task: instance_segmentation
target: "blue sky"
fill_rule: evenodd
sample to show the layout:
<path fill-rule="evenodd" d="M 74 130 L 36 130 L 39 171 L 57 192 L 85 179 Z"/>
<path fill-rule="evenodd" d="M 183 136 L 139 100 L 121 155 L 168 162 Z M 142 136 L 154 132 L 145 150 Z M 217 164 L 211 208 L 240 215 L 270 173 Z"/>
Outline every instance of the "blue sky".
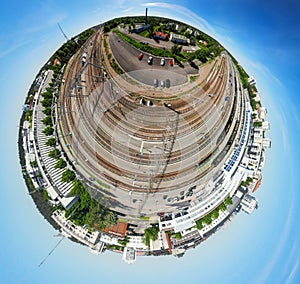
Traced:
<path fill-rule="evenodd" d="M 88 277 L 90 283 L 162 283 L 300 283 L 300 233 L 298 204 L 300 200 L 299 188 L 300 164 L 299 137 L 300 129 L 299 68 L 300 48 L 300 7 L 297 1 L 203 0 L 197 2 L 188 0 L 159 2 L 123 0 L 71 1 L 48 0 L 44 1 L 5 1 L 2 5 L 0 28 L 0 76 L 2 116 L 0 122 L 1 138 L 0 183 L 1 232 L 0 267 L 0 283 L 85 283 Z M 84 29 L 118 16 L 143 14 L 146 6 L 150 9 L 148 15 L 158 15 L 178 19 L 198 27 L 221 42 L 238 60 L 250 75 L 254 76 L 264 104 L 268 110 L 268 119 L 271 123 L 272 149 L 267 152 L 267 160 L 263 175 L 263 183 L 256 195 L 259 201 L 259 209 L 250 216 L 239 214 L 225 230 L 220 232 L 181 259 L 171 257 L 157 258 L 140 258 L 133 267 L 123 263 L 120 255 L 108 253 L 97 257 L 90 254 L 86 248 L 64 240 L 43 266 L 38 268 L 40 262 L 57 243 L 56 233 L 37 211 L 26 191 L 18 163 L 16 142 L 18 120 L 21 113 L 21 107 L 28 90 L 39 69 L 64 41 L 56 23 L 59 22 L 68 36 L 72 37 Z"/>

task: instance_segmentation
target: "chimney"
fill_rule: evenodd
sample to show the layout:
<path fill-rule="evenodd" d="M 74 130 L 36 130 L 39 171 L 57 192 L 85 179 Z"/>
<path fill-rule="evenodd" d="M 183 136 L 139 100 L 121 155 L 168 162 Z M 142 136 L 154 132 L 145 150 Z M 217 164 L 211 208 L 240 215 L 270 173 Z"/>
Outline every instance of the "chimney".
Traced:
<path fill-rule="evenodd" d="M 148 24 L 147 17 L 148 8 L 146 8 L 145 21 L 145 25 L 147 25 Z"/>

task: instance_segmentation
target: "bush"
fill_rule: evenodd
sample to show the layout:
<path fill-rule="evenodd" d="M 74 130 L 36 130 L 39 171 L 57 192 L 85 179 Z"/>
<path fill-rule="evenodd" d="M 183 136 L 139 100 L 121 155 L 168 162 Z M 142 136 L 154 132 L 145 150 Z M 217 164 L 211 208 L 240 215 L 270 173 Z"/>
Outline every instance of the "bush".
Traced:
<path fill-rule="evenodd" d="M 69 182 L 73 181 L 76 177 L 75 173 L 72 170 L 68 169 L 66 170 L 62 173 L 61 181 L 64 182 Z"/>
<path fill-rule="evenodd" d="M 154 241 L 158 239 L 158 234 L 159 230 L 158 225 L 153 225 L 153 223 L 151 227 L 147 228 L 144 230 L 145 238 L 144 240 L 146 245 L 149 246 L 150 244 L 150 240 L 153 240 Z"/>
<path fill-rule="evenodd" d="M 224 200 L 225 205 L 232 205 L 232 201 L 230 197 L 228 196 L 225 200 L 225 202 Z"/>
<path fill-rule="evenodd" d="M 48 156 L 55 159 L 58 159 L 61 155 L 60 151 L 57 149 L 53 149 L 53 150 L 49 152 Z"/>
<path fill-rule="evenodd" d="M 261 127 L 262 125 L 262 121 L 255 121 L 254 123 L 253 121 L 253 126 L 256 127 Z"/>
<path fill-rule="evenodd" d="M 47 136 L 49 136 L 53 134 L 54 133 L 54 129 L 50 126 L 47 126 L 43 131 L 43 133 Z"/>
<path fill-rule="evenodd" d="M 54 167 L 57 169 L 57 168 L 61 169 L 66 167 L 67 165 L 66 161 L 64 161 L 61 157 L 57 162 Z"/>
<path fill-rule="evenodd" d="M 51 115 L 51 107 L 46 107 L 45 109 L 44 107 L 43 113 L 48 116 Z"/>
<path fill-rule="evenodd" d="M 201 230 L 203 228 L 202 219 L 200 219 L 196 221 L 196 226 L 198 230 Z"/>
<path fill-rule="evenodd" d="M 52 120 L 51 116 L 46 116 L 46 117 L 42 119 L 42 123 L 45 125 L 52 126 Z"/>
<path fill-rule="evenodd" d="M 52 138 L 49 138 L 45 144 L 48 146 L 54 147 L 56 144 L 56 140 L 53 136 Z"/>
<path fill-rule="evenodd" d="M 178 232 L 174 234 L 175 238 L 179 240 L 183 239 L 182 238 L 182 236 L 180 232 Z"/>
<path fill-rule="evenodd" d="M 46 99 L 45 99 L 41 101 L 41 103 L 44 108 L 51 107 L 52 105 L 52 99 L 48 99 L 50 98 Z"/>

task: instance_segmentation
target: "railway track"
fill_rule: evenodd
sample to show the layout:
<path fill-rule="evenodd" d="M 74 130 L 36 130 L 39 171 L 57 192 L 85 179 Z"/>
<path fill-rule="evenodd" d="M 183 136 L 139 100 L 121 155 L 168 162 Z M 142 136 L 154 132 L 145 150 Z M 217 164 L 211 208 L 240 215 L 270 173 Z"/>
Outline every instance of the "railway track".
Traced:
<path fill-rule="evenodd" d="M 132 180 L 136 177 L 137 184 L 149 185 L 149 173 L 137 173 L 134 166 L 126 168 L 115 164 L 114 157 L 124 161 L 124 165 L 140 165 L 143 169 L 152 168 L 154 172 L 153 157 L 149 152 L 140 153 L 138 143 L 129 145 L 125 153 L 123 144 L 117 141 L 113 141 L 115 133 L 134 137 L 138 141 L 145 141 L 161 143 L 165 137 L 167 124 L 162 123 L 166 115 L 171 117 L 172 112 L 163 107 L 146 107 L 142 106 L 128 95 L 116 93 L 117 87 L 113 85 L 111 92 L 106 84 L 101 63 L 101 33 L 97 32 L 90 38 L 85 47 L 88 52 L 89 64 L 80 75 L 84 79 L 79 89 L 74 88 L 74 79 L 81 71 L 81 57 L 83 49 L 78 51 L 69 62 L 65 74 L 65 84 L 61 93 L 60 101 L 61 125 L 64 133 L 73 133 L 65 139 L 75 151 L 76 157 L 96 176 L 110 184 L 129 191 L 132 187 Z M 152 177 L 152 183 L 158 185 L 154 191 L 164 192 L 177 189 L 202 178 L 210 171 L 210 167 L 202 171 L 195 171 L 195 164 L 187 165 L 185 161 L 196 160 L 199 166 L 210 158 L 222 142 L 219 138 L 222 131 L 231 115 L 230 107 L 235 114 L 236 108 L 232 99 L 226 106 L 225 111 L 212 121 L 213 116 L 216 109 L 221 109 L 224 102 L 228 68 L 226 58 L 222 57 L 218 66 L 210 80 L 202 88 L 195 91 L 191 97 L 187 95 L 175 101 L 170 101 L 172 109 L 180 115 L 173 149 L 170 153 L 160 157 L 160 167 L 165 169 L 163 173 L 159 173 Z M 136 187 L 134 191 L 141 192 L 146 191 L 141 187 Z M 183 181 L 170 186 L 170 181 L 178 180 Z M 87 141 L 88 136 L 90 140 L 83 145 L 79 145 L 80 141 Z M 201 130 L 205 130 L 205 139 L 201 137 Z M 185 145 L 177 145 L 176 141 L 184 141 Z M 186 136 L 193 138 L 188 144 Z M 177 165 L 181 163 L 185 165 L 181 168 Z M 92 158 L 96 159 L 95 162 L 88 161 Z M 189 178 L 183 182 L 185 176 Z M 199 103 L 194 102 L 199 99 Z M 114 95 L 120 96 L 115 98 Z"/>

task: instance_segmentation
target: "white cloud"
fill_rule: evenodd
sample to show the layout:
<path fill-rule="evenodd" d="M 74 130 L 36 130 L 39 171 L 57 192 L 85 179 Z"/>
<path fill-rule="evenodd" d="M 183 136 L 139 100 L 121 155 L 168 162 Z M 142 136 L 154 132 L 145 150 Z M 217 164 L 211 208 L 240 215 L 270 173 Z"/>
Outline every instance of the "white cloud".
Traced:
<path fill-rule="evenodd" d="M 274 268 L 282 253 L 284 249 L 284 247 L 288 242 L 288 238 L 289 240 L 292 226 L 293 217 L 295 213 L 294 210 L 294 200 L 292 200 L 291 203 L 287 216 L 285 225 L 283 229 L 277 246 L 274 250 L 274 252 L 272 256 L 271 254 L 270 260 L 266 266 L 265 266 L 260 275 L 258 281 L 255 282 L 258 283 L 266 283 L 268 278 L 272 271 L 274 271 Z"/>
<path fill-rule="evenodd" d="M 18 49 L 28 44 L 29 42 L 30 44 L 30 40 L 26 40 L 22 41 L 19 41 L 13 44 L 9 44 L 9 47 L 5 48 L 7 47 L 2 47 L 0 50 L 0 59 L 4 57 Z"/>
<path fill-rule="evenodd" d="M 294 265 L 289 275 L 288 276 L 287 280 L 286 280 L 285 284 L 293 283 L 295 281 L 293 281 L 296 275 L 296 274 L 298 271 L 300 260 L 298 256 L 297 260 Z"/>
<path fill-rule="evenodd" d="M 154 7 L 163 8 L 167 9 L 171 11 L 175 11 L 178 13 L 180 13 L 188 17 L 194 21 L 196 20 L 197 23 L 205 30 L 209 33 L 212 34 L 216 34 L 216 33 L 213 27 L 203 18 L 196 14 L 190 10 L 184 7 L 179 5 L 161 2 L 151 2 L 143 4 L 143 6 L 150 7 Z"/>
<path fill-rule="evenodd" d="M 269 68 L 260 62 L 256 61 L 252 61 L 248 59 L 248 61 L 247 59 L 249 65 L 263 74 L 266 78 L 270 78 L 279 85 L 282 86 L 283 86 L 282 82 L 271 72 Z"/>

